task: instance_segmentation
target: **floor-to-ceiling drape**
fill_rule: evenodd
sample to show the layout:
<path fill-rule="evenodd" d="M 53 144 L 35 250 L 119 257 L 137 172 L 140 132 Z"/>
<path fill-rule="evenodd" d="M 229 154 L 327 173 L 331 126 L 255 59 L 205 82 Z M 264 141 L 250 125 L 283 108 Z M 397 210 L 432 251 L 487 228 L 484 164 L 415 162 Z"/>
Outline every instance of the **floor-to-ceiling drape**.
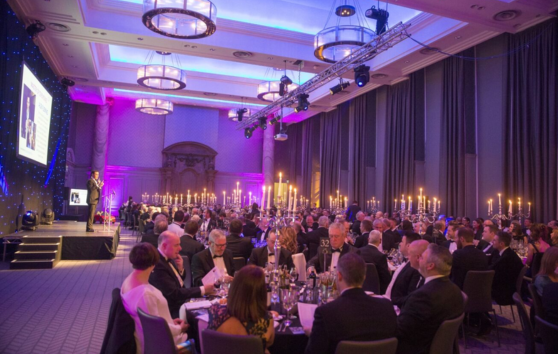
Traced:
<path fill-rule="evenodd" d="M 302 182 L 300 186 L 302 195 L 309 199 L 310 204 L 317 202 L 316 196 L 314 192 L 318 189 L 313 187 L 314 176 L 319 169 L 319 136 L 317 133 L 320 129 L 320 120 L 315 118 L 305 120 L 302 124 L 301 145 L 300 153 L 302 157 L 302 167 L 301 165 Z"/>
<path fill-rule="evenodd" d="M 351 100 L 349 111 L 349 175 L 348 196 L 350 199 L 358 201 L 360 206 L 364 207 L 367 199 L 366 192 L 366 152 L 369 141 L 373 142 L 372 137 L 367 137 L 366 134 L 367 107 L 368 95 L 364 94 Z"/>
<path fill-rule="evenodd" d="M 322 114 L 320 120 L 320 183 L 320 206 L 329 208 L 329 195 L 335 195 L 339 187 L 340 173 L 341 148 L 340 127 L 340 120 L 339 109 Z"/>
<path fill-rule="evenodd" d="M 557 206 L 557 150 L 558 128 L 557 86 L 558 24 L 557 20 L 552 20 L 515 35 L 509 35 L 509 49 L 523 47 L 523 49 L 509 55 L 507 62 L 506 103 L 504 132 L 505 136 L 504 161 L 505 191 L 507 198 L 513 200 L 515 214 L 518 208 L 518 198 L 522 198 L 523 210 L 527 212 L 528 202 L 532 202 L 532 214 L 536 221 L 545 222 L 556 218 Z"/>

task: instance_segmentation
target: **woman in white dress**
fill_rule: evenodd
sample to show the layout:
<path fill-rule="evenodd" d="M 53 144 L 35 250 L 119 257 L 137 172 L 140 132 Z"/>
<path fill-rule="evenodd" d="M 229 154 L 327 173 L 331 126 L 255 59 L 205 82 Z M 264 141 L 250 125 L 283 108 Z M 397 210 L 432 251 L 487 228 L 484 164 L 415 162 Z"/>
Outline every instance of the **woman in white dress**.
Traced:
<path fill-rule="evenodd" d="M 149 284 L 148 279 L 155 265 L 159 260 L 160 255 L 153 245 L 146 243 L 139 243 L 134 246 L 129 255 L 129 259 L 134 269 L 131 274 L 127 276 L 122 285 L 121 290 L 121 295 L 124 307 L 134 320 L 135 324 L 135 337 L 138 354 L 144 353 L 144 337 L 141 322 L 137 310 L 139 308 L 151 315 L 164 318 L 168 324 L 176 344 L 184 342 L 187 338 L 187 333 L 188 326 L 182 319 L 172 319 L 169 310 L 167 301 L 158 289 Z"/>

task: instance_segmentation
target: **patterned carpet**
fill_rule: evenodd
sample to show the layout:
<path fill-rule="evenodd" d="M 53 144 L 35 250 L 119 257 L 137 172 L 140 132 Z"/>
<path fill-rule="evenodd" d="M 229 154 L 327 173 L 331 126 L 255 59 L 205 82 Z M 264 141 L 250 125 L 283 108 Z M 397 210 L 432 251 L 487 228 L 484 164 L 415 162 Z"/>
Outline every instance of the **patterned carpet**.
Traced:
<path fill-rule="evenodd" d="M 109 261 L 61 261 L 54 270 L 0 270 L 0 353 L 100 353 L 111 301 L 111 289 L 120 286 L 124 278 L 131 270 L 127 256 L 137 237 L 131 235 L 131 231 L 123 230 L 121 240 L 116 258 Z M 502 314 L 496 309 L 500 326 L 501 348 L 497 346 L 495 330 L 488 337 L 478 338 L 468 336 L 468 349 L 464 349 L 462 339 L 460 343 L 460 351 L 467 354 L 488 353 L 524 353 L 524 341 L 516 311 L 516 323 L 512 321 L 510 307 L 505 307 Z M 1 269 L 10 267 L 6 262 Z"/>

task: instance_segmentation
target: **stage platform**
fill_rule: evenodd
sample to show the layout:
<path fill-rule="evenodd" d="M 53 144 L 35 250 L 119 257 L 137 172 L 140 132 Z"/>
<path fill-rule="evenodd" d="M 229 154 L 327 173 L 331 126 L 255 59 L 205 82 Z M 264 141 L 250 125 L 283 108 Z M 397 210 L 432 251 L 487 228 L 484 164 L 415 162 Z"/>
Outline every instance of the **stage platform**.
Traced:
<path fill-rule="evenodd" d="M 56 221 L 51 225 L 40 225 L 36 231 L 29 231 L 23 230 L 4 237 L 11 241 L 22 240 L 15 255 L 12 264 L 12 268 L 23 268 L 13 264 L 34 263 L 42 268 L 52 268 L 58 260 L 106 260 L 114 258 L 116 254 L 120 237 L 120 223 L 111 224 L 111 232 L 102 232 L 102 225 L 94 224 L 95 232 L 85 232 L 86 222 L 66 221 Z M 47 266 L 48 261 L 52 264 Z"/>

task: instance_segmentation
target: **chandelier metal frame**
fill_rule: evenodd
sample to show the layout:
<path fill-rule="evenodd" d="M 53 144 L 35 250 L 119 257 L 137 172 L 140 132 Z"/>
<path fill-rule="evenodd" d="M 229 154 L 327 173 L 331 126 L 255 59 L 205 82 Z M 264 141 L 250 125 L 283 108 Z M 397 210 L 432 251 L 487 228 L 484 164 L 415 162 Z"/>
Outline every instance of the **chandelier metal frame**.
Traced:
<path fill-rule="evenodd" d="M 140 66 L 137 71 L 137 83 L 142 86 L 153 89 L 165 91 L 171 91 L 180 90 L 186 87 L 187 80 L 185 71 L 180 68 L 180 61 L 177 55 L 174 55 L 170 53 L 157 51 L 163 58 L 163 64 L 152 64 L 154 52 L 150 51 L 147 56 L 146 61 L 148 64 Z M 170 56 L 172 61 L 173 65 L 167 65 L 165 61 L 166 56 Z"/>
<path fill-rule="evenodd" d="M 140 112 L 145 114 L 158 115 L 168 115 L 173 113 L 173 103 L 167 100 L 152 98 L 141 98 L 136 100 L 135 105 L 135 109 Z"/>

